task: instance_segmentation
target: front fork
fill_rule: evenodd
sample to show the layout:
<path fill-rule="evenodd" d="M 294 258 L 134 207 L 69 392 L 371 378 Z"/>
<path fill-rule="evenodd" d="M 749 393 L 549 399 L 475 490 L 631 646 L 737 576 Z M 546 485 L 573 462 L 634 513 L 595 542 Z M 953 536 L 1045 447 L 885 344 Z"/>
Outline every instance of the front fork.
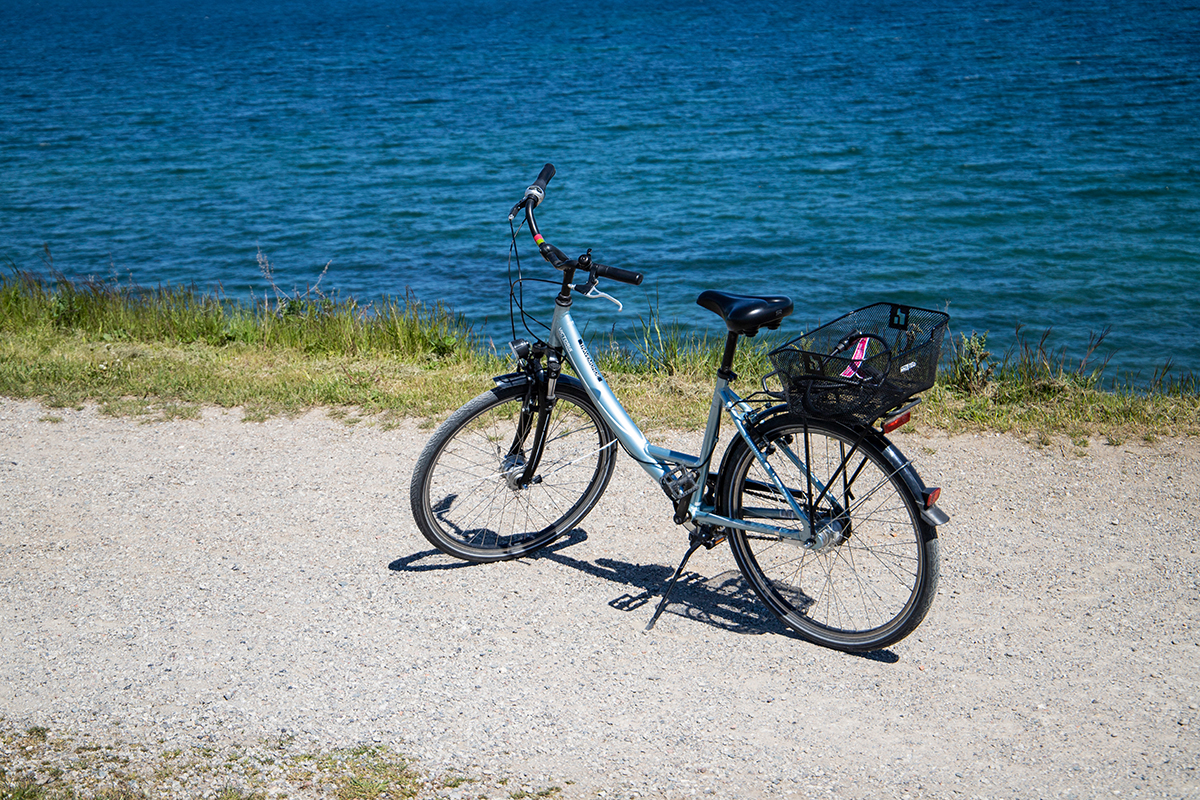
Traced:
<path fill-rule="evenodd" d="M 561 372 L 561 355 L 553 348 L 516 341 L 513 349 L 525 364 L 523 371 L 529 378 L 514 438 L 501 467 L 511 489 L 523 489 L 541 480 L 536 473 L 544 452 L 551 417 L 556 401 L 556 385 Z M 533 436 L 532 449 L 526 455 L 526 443 L 531 432 Z M 542 365 L 543 356 L 546 362 Z"/>

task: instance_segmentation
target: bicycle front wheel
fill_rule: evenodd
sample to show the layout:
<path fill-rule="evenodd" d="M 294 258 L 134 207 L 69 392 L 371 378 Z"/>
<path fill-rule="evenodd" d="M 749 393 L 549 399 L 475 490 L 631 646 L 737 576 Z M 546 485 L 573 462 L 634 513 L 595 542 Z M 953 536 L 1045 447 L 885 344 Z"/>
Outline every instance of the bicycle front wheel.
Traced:
<path fill-rule="evenodd" d="M 917 500 L 900 473 L 870 436 L 860 442 L 857 432 L 836 424 L 782 417 L 760 429 L 768 462 L 809 520 L 811 533 L 794 538 L 731 529 L 729 538 L 735 559 L 752 588 L 773 613 L 802 637 L 819 645 L 850 652 L 864 652 L 891 646 L 912 632 L 924 618 L 936 592 L 938 572 L 938 545 L 935 528 L 921 518 Z M 722 499 L 729 516 L 800 531 L 804 528 L 751 449 L 739 440 L 722 469 L 730 471 L 723 483 Z M 804 539 L 814 534 L 817 539 L 806 547 Z"/>
<path fill-rule="evenodd" d="M 522 423 L 522 408 L 527 391 L 523 384 L 498 387 L 475 398 L 442 423 L 419 456 L 410 487 L 411 506 L 420 531 L 435 546 L 449 555 L 475 562 L 487 562 L 520 557 L 546 545 L 578 524 L 601 498 L 615 466 L 615 439 L 583 390 L 560 379 L 541 458 L 532 481 L 524 487 L 515 478 L 525 472 L 526 460 L 532 454 L 535 436 L 529 414 Z"/>

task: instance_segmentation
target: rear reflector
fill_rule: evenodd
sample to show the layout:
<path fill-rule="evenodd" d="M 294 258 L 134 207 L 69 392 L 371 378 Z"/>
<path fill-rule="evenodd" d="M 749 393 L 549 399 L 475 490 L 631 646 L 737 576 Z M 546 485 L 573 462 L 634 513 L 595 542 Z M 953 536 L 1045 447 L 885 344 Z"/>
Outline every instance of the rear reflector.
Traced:
<path fill-rule="evenodd" d="M 923 492 L 924 498 L 924 507 L 928 509 L 934 506 L 940 495 L 940 487 L 933 487 L 925 489 Z"/>
<path fill-rule="evenodd" d="M 885 420 L 882 426 L 883 433 L 889 433 L 901 427 L 909 422 L 911 418 L 911 410 L 903 413 L 896 417 Z"/>

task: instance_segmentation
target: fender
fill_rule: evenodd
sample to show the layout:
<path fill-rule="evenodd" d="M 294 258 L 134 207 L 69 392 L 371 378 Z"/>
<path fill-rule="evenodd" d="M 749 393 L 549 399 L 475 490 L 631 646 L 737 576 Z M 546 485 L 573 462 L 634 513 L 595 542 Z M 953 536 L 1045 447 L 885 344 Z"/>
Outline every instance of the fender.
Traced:
<path fill-rule="evenodd" d="M 885 435 L 872 429 L 874 441 L 881 449 L 891 465 L 896 469 L 917 499 L 923 498 L 926 487 L 912 463 Z M 925 508 L 918 503 L 921 517 L 934 529 L 931 538 L 936 538 L 936 527 L 949 522 L 950 518 L 947 514 L 935 505 Z"/>
<path fill-rule="evenodd" d="M 491 379 L 498 387 L 521 386 L 533 380 L 527 373 L 521 372 L 516 372 L 495 376 Z M 576 378 L 565 373 L 561 373 L 557 381 L 558 385 L 569 385 L 583 392 L 585 397 L 587 397 L 586 391 L 582 383 Z"/>
<path fill-rule="evenodd" d="M 893 470 L 903 481 L 914 497 L 918 499 L 918 508 L 921 518 L 930 527 L 929 538 L 937 538 L 936 526 L 949 522 L 949 516 L 935 505 L 921 509 L 919 501 L 927 487 L 923 482 L 912 463 L 884 434 L 871 427 L 864 438 L 879 448 Z M 779 405 L 761 411 L 747 427 L 753 433 L 768 426 L 789 413 L 786 405 Z M 721 483 L 717 492 L 718 500 L 725 496 L 724 483 L 731 471 L 734 454 L 742 440 L 738 437 L 733 440 L 724 453 L 719 472 Z M 822 423 L 853 440 L 861 433 L 861 429 L 853 429 L 831 420 L 822 420 Z M 718 513 L 726 514 L 728 509 L 719 509 Z"/>
<path fill-rule="evenodd" d="M 514 372 L 501 375 L 493 376 L 492 381 L 499 387 L 503 387 L 519 385 L 528 382 L 529 377 L 526 373 L 520 372 Z"/>

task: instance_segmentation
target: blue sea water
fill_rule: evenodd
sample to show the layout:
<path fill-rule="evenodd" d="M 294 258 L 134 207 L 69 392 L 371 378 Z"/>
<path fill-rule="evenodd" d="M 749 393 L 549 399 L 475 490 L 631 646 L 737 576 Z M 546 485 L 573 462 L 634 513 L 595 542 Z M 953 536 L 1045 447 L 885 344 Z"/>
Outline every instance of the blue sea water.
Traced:
<path fill-rule="evenodd" d="M 1200 9 L 1196 1 L 783 3 L 758 0 L 617 0 L 384 2 L 380 0 L 8 0 L 0 6 L 0 255 L 22 269 L 43 270 L 46 248 L 61 271 L 143 284 L 192 283 L 239 299 L 267 289 L 255 256 L 266 254 L 283 289 L 304 289 L 329 265 L 320 287 L 365 300 L 407 291 L 452 305 L 488 335 L 507 342 L 507 211 L 547 160 L 559 168 L 538 218 L 547 239 L 573 254 L 591 246 L 599 261 L 646 271 L 644 287 L 610 287 L 627 305 L 619 316 L 601 302 L 578 308 L 593 334 L 629 335 L 650 309 L 700 331 L 718 321 L 692 304 L 702 288 L 793 295 L 795 332 L 881 298 L 950 310 L 954 332 L 987 331 L 997 354 L 1013 343 L 1016 322 L 1078 358 L 1092 333 L 1111 329 L 1101 353 L 1114 352 L 1109 374 L 1150 373 L 1170 357 L 1180 370 L 1200 370 Z M 525 274 L 552 276 L 524 237 Z"/>

